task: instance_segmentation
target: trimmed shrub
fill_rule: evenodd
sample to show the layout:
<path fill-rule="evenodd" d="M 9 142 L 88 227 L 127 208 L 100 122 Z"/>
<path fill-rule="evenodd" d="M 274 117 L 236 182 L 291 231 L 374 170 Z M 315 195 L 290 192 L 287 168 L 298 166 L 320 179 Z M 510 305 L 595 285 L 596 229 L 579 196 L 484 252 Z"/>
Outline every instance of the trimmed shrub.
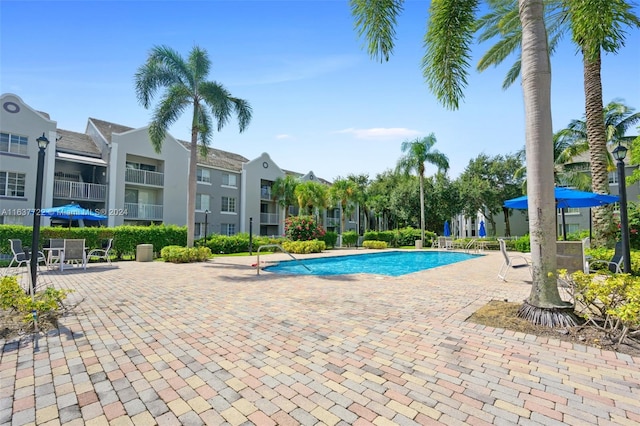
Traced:
<path fill-rule="evenodd" d="M 335 248 L 337 242 L 338 236 L 339 235 L 335 232 L 331 231 L 327 231 L 324 236 L 320 240 L 324 241 L 327 248 Z"/>
<path fill-rule="evenodd" d="M 181 263 L 202 262 L 207 260 L 211 255 L 211 250 L 207 247 L 197 247 L 189 248 L 174 245 L 165 247 L 161 250 L 161 256 L 166 262 Z"/>
<path fill-rule="evenodd" d="M 350 247 L 356 245 L 358 240 L 358 236 L 356 232 L 354 231 L 347 231 L 342 234 L 342 245 L 345 246 Z"/>
<path fill-rule="evenodd" d="M 4 276 L 0 281 L 0 309 L 5 310 L 16 310 L 22 317 L 23 322 L 33 328 L 34 320 L 41 318 L 50 318 L 59 316 L 63 308 L 63 302 L 66 298 L 68 294 L 75 290 L 57 289 L 48 286 L 44 291 L 40 291 L 35 294 L 33 299 L 28 295 L 24 291 L 20 286 L 15 276 Z"/>
<path fill-rule="evenodd" d="M 514 249 L 520 252 L 527 253 L 531 251 L 530 244 L 530 237 L 527 233 L 527 235 L 521 237 L 514 241 Z"/>
<path fill-rule="evenodd" d="M 368 240 L 370 241 L 365 241 L 363 242 L 363 246 L 364 248 L 375 249 L 386 249 L 387 247 L 387 243 L 383 241 Z"/>
<path fill-rule="evenodd" d="M 297 254 L 319 253 L 326 249 L 325 241 L 315 240 L 309 241 L 283 241 L 282 246 L 287 252 Z"/>

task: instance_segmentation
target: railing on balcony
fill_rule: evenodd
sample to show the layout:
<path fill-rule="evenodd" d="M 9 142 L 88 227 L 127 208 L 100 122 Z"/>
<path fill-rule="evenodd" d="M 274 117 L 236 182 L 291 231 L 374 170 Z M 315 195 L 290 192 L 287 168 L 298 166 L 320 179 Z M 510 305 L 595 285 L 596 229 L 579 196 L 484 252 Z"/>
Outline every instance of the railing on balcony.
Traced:
<path fill-rule="evenodd" d="M 163 220 L 163 205 L 146 204 L 126 203 L 124 205 L 124 215 L 125 219 L 153 220 Z"/>
<path fill-rule="evenodd" d="M 76 182 L 67 180 L 55 179 L 54 184 L 53 196 L 56 198 L 76 200 L 86 200 L 103 201 L 106 199 L 107 189 L 106 185 L 91 183 Z"/>
<path fill-rule="evenodd" d="M 324 226 L 339 226 L 340 224 L 340 218 L 328 217 L 326 219 L 326 225 Z"/>
<path fill-rule="evenodd" d="M 269 187 L 262 187 L 261 190 L 261 194 L 260 196 L 262 200 L 272 200 L 271 192 L 271 188 Z"/>
<path fill-rule="evenodd" d="M 163 186 L 164 182 L 164 173 L 129 168 L 125 170 L 125 182 L 129 183 L 149 185 L 158 186 Z"/>
<path fill-rule="evenodd" d="M 261 213 L 260 216 L 260 223 L 263 224 L 278 224 L 279 218 L 277 213 Z"/>

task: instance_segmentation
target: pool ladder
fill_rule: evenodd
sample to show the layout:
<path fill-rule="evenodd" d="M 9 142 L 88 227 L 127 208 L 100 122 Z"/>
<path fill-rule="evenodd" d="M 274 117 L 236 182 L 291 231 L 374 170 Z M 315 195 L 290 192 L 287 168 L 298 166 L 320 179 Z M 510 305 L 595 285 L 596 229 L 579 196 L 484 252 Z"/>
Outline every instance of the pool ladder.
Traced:
<path fill-rule="evenodd" d="M 257 254 L 256 267 L 257 275 L 259 275 L 260 267 L 260 253 L 261 249 L 266 248 L 273 247 L 277 248 L 282 252 L 286 254 L 305 268 L 309 271 L 311 271 L 312 270 L 303 263 L 303 262 L 296 258 L 290 253 L 284 249 L 281 245 L 277 244 L 269 244 L 265 245 L 262 245 L 258 247 Z"/>

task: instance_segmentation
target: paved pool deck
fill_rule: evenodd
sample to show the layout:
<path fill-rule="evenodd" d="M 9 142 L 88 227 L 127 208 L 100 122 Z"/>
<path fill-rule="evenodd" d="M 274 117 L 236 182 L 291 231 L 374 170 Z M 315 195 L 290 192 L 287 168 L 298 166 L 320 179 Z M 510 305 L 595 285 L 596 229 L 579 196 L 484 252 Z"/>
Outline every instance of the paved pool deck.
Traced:
<path fill-rule="evenodd" d="M 529 295 L 531 281 L 526 269 L 511 270 L 506 283 L 496 278 L 502 260 L 500 253 L 489 252 L 484 256 L 447 266 L 398 277 L 369 276 L 285 276 L 264 272 L 256 276 L 255 257 L 218 257 L 208 263 L 188 264 L 125 262 L 89 265 L 86 270 L 45 271 L 38 280 L 56 287 L 74 289 L 69 302 L 81 302 L 72 315 L 62 318 L 59 329 L 31 339 L 0 341 L 0 424 L 5 425 L 388 425 L 562 425 L 640 424 L 640 359 L 618 353 L 466 322 L 467 317 L 491 299 L 521 301 Z M 287 258 L 279 253 L 260 258 L 269 261 Z M 345 254 L 351 251 L 332 251 L 322 255 Z"/>

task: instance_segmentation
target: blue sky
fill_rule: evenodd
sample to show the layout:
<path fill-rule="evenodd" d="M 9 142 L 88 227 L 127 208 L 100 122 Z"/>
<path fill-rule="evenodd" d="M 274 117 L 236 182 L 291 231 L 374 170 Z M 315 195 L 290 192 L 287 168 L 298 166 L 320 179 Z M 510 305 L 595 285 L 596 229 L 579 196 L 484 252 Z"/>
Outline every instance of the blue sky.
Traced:
<path fill-rule="evenodd" d="M 447 111 L 436 101 L 423 80 L 419 66 L 423 53 L 422 43 L 428 11 L 428 1 L 407 1 L 397 29 L 397 46 L 391 61 L 382 64 L 369 58 L 356 33 L 347 1 L 128 1 L 0 1 L 0 6 L 0 93 L 13 92 L 34 108 L 49 113 L 62 129 L 84 132 L 88 116 L 133 127 L 147 126 L 152 112 L 138 105 L 133 85 L 134 75 L 153 45 L 167 45 L 186 55 L 195 44 L 207 50 L 213 65 L 209 78 L 225 85 L 233 95 L 250 101 L 254 117 L 247 131 L 239 135 L 236 123 L 232 120 L 221 133 L 215 133 L 212 146 L 253 159 L 266 151 L 280 167 L 304 173 L 311 171 L 328 180 L 353 173 L 375 175 L 396 166 L 402 141 L 434 133 L 438 141 L 435 148 L 449 156 L 451 177 L 458 177 L 471 159 L 482 153 L 490 155 L 513 153 L 524 146 L 524 114 L 520 81 L 504 92 L 500 84 L 511 63 L 480 73 L 472 69 L 464 102 L 458 111 Z M 571 119 L 584 117 L 584 102 L 581 58 L 569 42 L 564 42 L 552 59 L 552 108 L 554 131 L 565 127 Z M 605 104 L 617 97 L 636 109 L 640 108 L 640 31 L 635 30 L 627 34 L 626 47 L 617 55 L 604 55 L 602 74 Z M 175 137 L 189 141 L 188 113 L 170 131 Z M 473 66 L 489 46 L 484 45 L 473 49 Z"/>

